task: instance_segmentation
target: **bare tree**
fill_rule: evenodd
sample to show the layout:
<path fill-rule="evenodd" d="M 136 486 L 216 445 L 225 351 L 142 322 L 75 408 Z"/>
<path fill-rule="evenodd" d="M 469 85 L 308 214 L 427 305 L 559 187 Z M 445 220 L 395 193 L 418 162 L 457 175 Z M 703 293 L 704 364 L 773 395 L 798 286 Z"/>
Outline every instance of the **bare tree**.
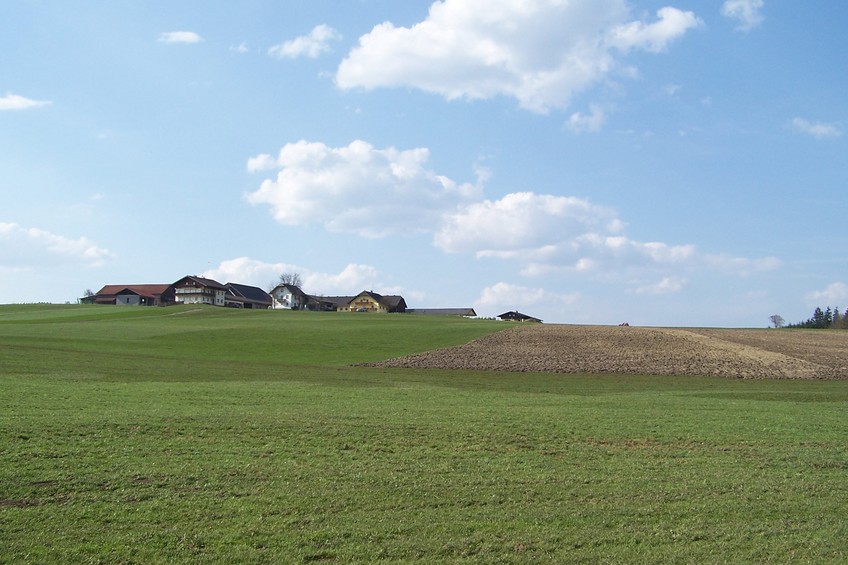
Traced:
<path fill-rule="evenodd" d="M 280 285 L 285 284 L 295 286 L 299 288 L 302 287 L 302 279 L 300 274 L 296 272 L 290 273 L 282 273 L 279 278 L 277 284 Z"/>
<path fill-rule="evenodd" d="M 769 319 L 775 328 L 780 328 L 784 326 L 785 324 L 785 320 L 780 315 L 776 314 L 769 316 Z"/>

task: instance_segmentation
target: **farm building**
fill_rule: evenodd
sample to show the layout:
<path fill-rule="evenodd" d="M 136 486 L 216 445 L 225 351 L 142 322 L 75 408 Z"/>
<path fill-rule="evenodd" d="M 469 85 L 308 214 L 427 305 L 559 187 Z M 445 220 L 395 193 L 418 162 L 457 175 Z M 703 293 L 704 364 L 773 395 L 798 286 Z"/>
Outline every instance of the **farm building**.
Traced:
<path fill-rule="evenodd" d="M 525 322 L 530 322 L 541 323 L 543 320 L 515 311 L 511 311 L 499 315 L 498 318 L 502 320 L 508 321 Z"/>
<path fill-rule="evenodd" d="M 143 306 L 165 306 L 177 304 L 205 304 L 243 308 L 257 308 L 266 309 L 271 307 L 272 299 L 270 295 L 258 287 L 233 283 L 222 284 L 211 279 L 192 276 L 187 276 L 172 284 L 107 285 L 95 294 L 80 299 L 81 304 L 89 304 Z"/>
<path fill-rule="evenodd" d="M 363 291 L 353 297 L 327 297 L 326 299 L 331 301 L 337 304 L 336 310 L 340 312 L 370 312 L 393 313 L 402 313 L 406 311 L 406 304 L 403 296 L 391 295 L 384 296 L 372 291 Z M 335 298 L 342 299 L 337 302 Z"/>
<path fill-rule="evenodd" d="M 227 282 L 228 293 L 225 299 L 225 305 L 232 307 L 252 309 L 268 309 L 272 307 L 273 301 L 272 296 L 260 288 L 253 286 Z"/>
<path fill-rule="evenodd" d="M 280 308 L 284 309 L 301 310 L 309 309 L 310 297 L 297 286 L 292 284 L 279 284 L 270 291 L 273 301 L 272 307 L 276 309 Z"/>
<path fill-rule="evenodd" d="M 177 303 L 184 304 L 206 304 L 218 306 L 225 306 L 228 290 L 226 286 L 214 280 L 195 276 L 186 276 L 174 283 Z"/>
<path fill-rule="evenodd" d="M 258 287 L 230 282 L 223 284 L 213 279 L 192 275 L 188 275 L 171 284 L 143 285 L 107 285 L 96 294 L 80 299 L 81 303 L 100 304 L 146 305 L 195 304 L 255 309 L 281 309 L 348 312 L 413 313 L 432 315 L 477 317 L 473 308 L 444 308 L 409 310 L 404 298 L 398 295 L 382 295 L 373 291 L 363 291 L 354 296 L 315 296 L 304 293 L 297 285 L 279 284 L 269 293 Z"/>
<path fill-rule="evenodd" d="M 81 303 L 124 305 L 157 306 L 175 304 L 175 290 L 172 284 L 141 284 L 139 285 L 106 285 L 93 295 L 81 299 Z"/>
<path fill-rule="evenodd" d="M 272 304 L 272 297 L 263 290 L 257 287 L 234 283 L 222 284 L 212 279 L 193 276 L 187 276 L 174 283 L 174 286 L 178 303 L 187 304 L 205 304 L 238 308 L 259 309 L 269 309 Z"/>

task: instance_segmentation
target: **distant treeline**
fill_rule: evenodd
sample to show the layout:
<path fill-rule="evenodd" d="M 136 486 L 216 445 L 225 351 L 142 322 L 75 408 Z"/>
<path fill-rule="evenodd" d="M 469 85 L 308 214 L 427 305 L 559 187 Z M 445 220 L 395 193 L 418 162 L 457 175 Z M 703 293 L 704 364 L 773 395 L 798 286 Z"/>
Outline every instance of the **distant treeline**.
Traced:
<path fill-rule="evenodd" d="M 817 307 L 814 312 L 812 317 L 802 322 L 787 325 L 788 328 L 805 328 L 828 329 L 848 329 L 848 308 L 841 314 L 838 307 L 831 310 L 830 306 L 824 309 Z"/>

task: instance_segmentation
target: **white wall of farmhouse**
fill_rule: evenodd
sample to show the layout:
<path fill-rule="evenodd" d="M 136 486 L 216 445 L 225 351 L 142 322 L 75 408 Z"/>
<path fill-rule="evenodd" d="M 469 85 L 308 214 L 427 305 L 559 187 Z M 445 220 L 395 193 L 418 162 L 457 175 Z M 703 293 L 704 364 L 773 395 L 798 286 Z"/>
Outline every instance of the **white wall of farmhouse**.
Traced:
<path fill-rule="evenodd" d="M 222 290 L 203 288 L 192 288 L 179 288 L 175 289 L 176 297 L 177 302 L 188 304 L 206 304 L 218 306 L 224 306 L 226 292 Z"/>
<path fill-rule="evenodd" d="M 290 289 L 284 286 L 276 288 L 272 291 L 272 296 L 274 300 L 274 305 L 272 306 L 276 309 L 286 309 L 299 310 L 306 309 L 305 296 L 295 293 Z"/>
<path fill-rule="evenodd" d="M 283 309 L 296 309 L 293 293 L 284 289 L 277 289 L 272 296 L 274 299 L 274 308 Z"/>

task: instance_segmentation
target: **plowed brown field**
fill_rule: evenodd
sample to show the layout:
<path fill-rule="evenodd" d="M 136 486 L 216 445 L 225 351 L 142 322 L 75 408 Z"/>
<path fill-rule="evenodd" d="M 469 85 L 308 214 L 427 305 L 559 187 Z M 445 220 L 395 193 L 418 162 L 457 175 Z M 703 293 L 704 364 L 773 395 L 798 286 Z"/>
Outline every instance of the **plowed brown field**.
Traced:
<path fill-rule="evenodd" d="M 848 331 L 810 330 L 688 329 L 569 325 L 528 324 L 513 327 L 460 346 L 390 360 L 374 365 L 388 367 L 400 367 L 576 373 L 612 373 L 654 375 L 696 375 L 735 378 L 820 379 L 848 379 Z"/>

